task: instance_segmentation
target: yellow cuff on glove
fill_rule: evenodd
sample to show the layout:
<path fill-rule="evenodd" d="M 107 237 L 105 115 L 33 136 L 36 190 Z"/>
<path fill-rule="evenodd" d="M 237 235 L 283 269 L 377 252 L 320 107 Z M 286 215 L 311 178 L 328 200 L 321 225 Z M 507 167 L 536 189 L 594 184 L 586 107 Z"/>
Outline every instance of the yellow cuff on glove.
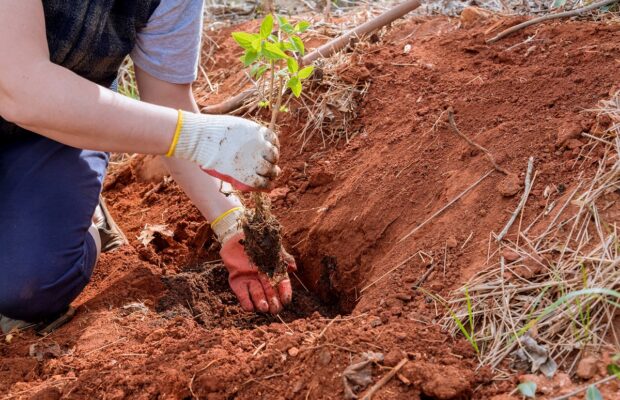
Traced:
<path fill-rule="evenodd" d="M 240 220 L 244 213 L 244 207 L 235 207 L 220 215 L 211 223 L 211 227 L 221 244 L 225 243 L 229 238 L 241 230 Z"/>

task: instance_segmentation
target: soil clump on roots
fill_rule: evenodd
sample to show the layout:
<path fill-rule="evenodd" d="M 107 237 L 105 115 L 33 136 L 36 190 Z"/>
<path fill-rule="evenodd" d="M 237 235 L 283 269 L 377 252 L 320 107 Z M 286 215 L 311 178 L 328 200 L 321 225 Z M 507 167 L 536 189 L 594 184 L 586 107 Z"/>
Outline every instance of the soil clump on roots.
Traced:
<path fill-rule="evenodd" d="M 516 21 L 491 19 L 463 28 L 455 18 L 407 18 L 374 42 L 350 49 L 341 72 L 350 82 L 364 81 L 365 97 L 356 99 L 358 117 L 347 136 L 325 147 L 322 138 L 308 132 L 302 151 L 298 133 L 306 126 L 306 109 L 292 101 L 279 122 L 282 174 L 269 198 L 282 229 L 260 223 L 270 234 L 279 233 L 287 250 L 297 259 L 298 271 L 290 277 L 294 288 L 293 304 L 279 316 L 244 313 L 228 287 L 227 275 L 208 224 L 173 181 L 143 171 L 157 159 L 138 156 L 113 158 L 104 191 L 109 207 L 131 244 L 101 258 L 89 285 L 75 303 L 79 311 L 72 322 L 43 339 L 26 332 L 0 342 L 0 391 L 5 398 L 127 399 L 343 399 L 343 372 L 369 352 L 384 354 L 383 362 L 369 365 L 373 385 L 404 359 L 409 361 L 374 395 L 372 399 L 480 399 L 505 398 L 518 385 L 518 376 L 495 381 L 489 368 L 480 367 L 473 347 L 460 335 L 453 336 L 440 325 L 446 311 L 429 295 L 446 297 L 483 268 L 487 261 L 490 234 L 500 232 L 518 203 L 529 156 L 534 157 L 536 170 L 527 204 L 518 222 L 527 227 L 547 207 L 575 190 L 580 180 L 591 175 L 600 156 L 581 133 L 596 136 L 603 126 L 593 113 L 584 113 L 617 89 L 610 77 L 620 76 L 618 24 L 581 21 L 552 22 L 526 29 L 492 45 L 485 44 L 486 32 Z M 204 68 L 213 90 L 203 75 L 194 87 L 200 102 L 213 104 L 239 91 L 245 75 L 238 60 L 240 53 L 230 37 L 231 31 L 256 31 L 256 21 L 214 32 L 204 43 Z M 520 176 L 511 190 L 501 189 L 506 176 L 493 170 L 488 158 L 452 131 L 445 118 L 451 106 L 459 130 L 491 153 L 499 166 Z M 487 178 L 403 241 L 404 237 L 488 172 Z M 279 245 L 250 235 L 252 246 L 279 251 Z M 583 382 L 567 377 L 560 390 L 570 390 Z M 31 346 L 47 355 L 41 360 L 31 356 Z M 154 239 L 146 243 L 138 239 L 148 229 Z M 324 101 L 326 115 L 340 106 Z M 253 254 L 274 261 L 274 255 Z"/>
<path fill-rule="evenodd" d="M 245 235 L 243 243 L 245 251 L 258 269 L 266 274 L 276 282 L 285 277 L 287 272 L 285 263 L 281 256 L 282 240 L 281 232 L 282 228 L 279 222 L 270 211 L 270 201 L 260 194 L 253 197 L 256 203 L 254 209 L 247 209 L 242 226 Z"/>

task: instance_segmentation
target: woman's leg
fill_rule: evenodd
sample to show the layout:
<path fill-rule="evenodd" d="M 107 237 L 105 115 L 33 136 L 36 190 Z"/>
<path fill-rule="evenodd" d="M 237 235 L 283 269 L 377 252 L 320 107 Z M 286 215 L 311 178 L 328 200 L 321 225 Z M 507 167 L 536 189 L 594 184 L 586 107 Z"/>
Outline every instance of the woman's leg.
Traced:
<path fill-rule="evenodd" d="M 88 232 L 101 188 L 108 160 L 106 153 L 76 149 L 37 135 L 24 135 L 24 137 L 0 147 L 0 313 L 10 318 L 34 322 L 51 317 L 63 312 L 88 283 L 97 259 L 97 249 L 92 235 Z"/>

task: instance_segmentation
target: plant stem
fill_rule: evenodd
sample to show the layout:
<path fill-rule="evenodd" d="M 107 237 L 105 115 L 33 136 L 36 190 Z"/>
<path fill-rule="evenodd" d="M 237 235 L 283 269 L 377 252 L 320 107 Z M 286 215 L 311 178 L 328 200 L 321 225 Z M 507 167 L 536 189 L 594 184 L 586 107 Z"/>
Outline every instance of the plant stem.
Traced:
<path fill-rule="evenodd" d="M 274 90 L 275 80 L 275 65 L 274 61 L 270 61 L 270 66 L 271 66 L 270 70 L 271 74 L 270 84 L 269 97 L 269 107 L 273 107 Z"/>
<path fill-rule="evenodd" d="M 277 91 L 278 89 L 278 92 L 276 104 L 275 108 L 272 109 L 272 115 L 269 127 L 269 129 L 273 131 L 275 127 L 276 120 L 279 113 L 282 101 L 283 81 L 282 77 L 279 77 Z"/>

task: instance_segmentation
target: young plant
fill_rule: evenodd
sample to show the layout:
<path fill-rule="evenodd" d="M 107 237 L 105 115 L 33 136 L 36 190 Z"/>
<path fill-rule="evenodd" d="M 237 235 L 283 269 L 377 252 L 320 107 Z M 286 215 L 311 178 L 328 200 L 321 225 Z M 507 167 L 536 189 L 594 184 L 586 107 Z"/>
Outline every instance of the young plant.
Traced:
<path fill-rule="evenodd" d="M 302 82 L 311 76 L 314 66 L 299 66 L 305 51 L 305 46 L 299 35 L 307 30 L 311 25 L 304 20 L 293 25 L 284 16 L 274 16 L 270 14 L 266 16 L 262 22 L 258 33 L 242 32 L 233 32 L 232 37 L 245 51 L 240 61 L 249 69 L 250 76 L 256 81 L 260 93 L 259 106 L 271 109 L 271 118 L 269 128 L 277 133 L 276 121 L 279 113 L 288 111 L 282 103 L 285 89 L 289 89 L 294 96 L 299 97 L 303 89 Z M 270 210 L 269 200 L 263 193 L 253 193 L 255 208 L 246 212 L 243 228 L 245 235 L 244 247 L 246 252 L 255 265 L 275 281 L 279 282 L 287 276 L 286 266 L 282 257 L 281 226 Z"/>
<path fill-rule="evenodd" d="M 263 85 L 269 83 L 267 90 L 262 90 L 259 105 L 271 109 L 272 113 L 270 128 L 274 129 L 278 113 L 286 110 L 282 105 L 283 88 L 291 89 L 292 94 L 297 97 L 301 95 L 303 88 L 302 82 L 310 76 L 314 70 L 313 66 L 300 67 L 299 63 L 305 53 L 305 46 L 299 35 L 307 30 L 310 26 L 309 22 L 303 21 L 293 25 L 284 16 L 276 16 L 277 24 L 272 15 L 267 15 L 261 23 L 259 33 L 239 32 L 232 33 L 233 38 L 245 51 L 240 61 L 249 69 L 250 76 L 256 80 L 262 80 Z M 269 80 L 262 79 L 267 73 Z"/>
<path fill-rule="evenodd" d="M 422 288 L 417 289 L 421 291 L 442 305 L 448 312 L 453 321 L 465 338 L 470 344 L 475 351 L 477 355 L 481 355 L 474 327 L 474 315 L 471 296 L 469 294 L 467 287 L 465 287 L 465 296 L 467 308 L 467 321 L 464 322 L 456 313 L 451 310 L 449 305 L 446 300 L 437 295 L 433 294 Z M 470 325 L 468 330 L 466 324 Z"/>

